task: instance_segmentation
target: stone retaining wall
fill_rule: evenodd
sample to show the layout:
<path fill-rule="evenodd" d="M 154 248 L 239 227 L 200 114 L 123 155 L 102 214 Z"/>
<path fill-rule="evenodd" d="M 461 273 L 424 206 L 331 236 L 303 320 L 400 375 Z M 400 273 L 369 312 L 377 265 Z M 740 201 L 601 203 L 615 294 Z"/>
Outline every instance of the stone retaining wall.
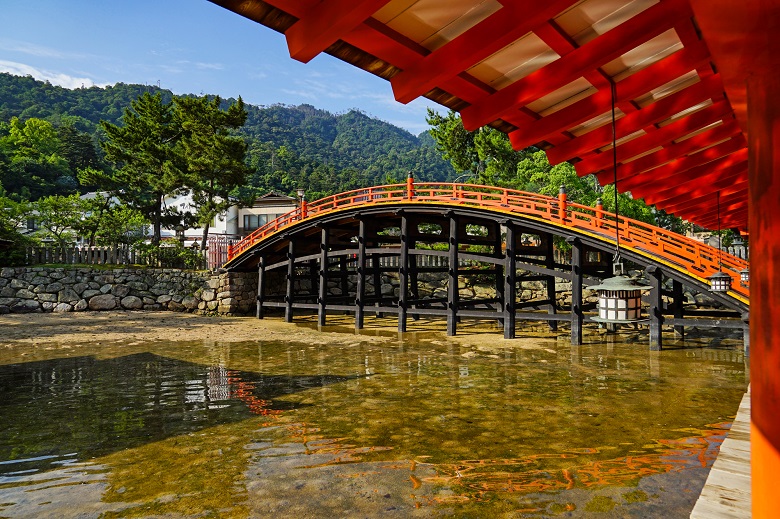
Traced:
<path fill-rule="evenodd" d="M 233 273 L 213 274 L 203 271 L 187 271 L 175 269 L 124 268 L 100 269 L 79 267 L 75 268 L 20 267 L 0 269 L 0 313 L 59 312 L 124 309 L 133 310 L 164 310 L 232 315 L 254 313 L 256 297 L 256 276 L 249 273 Z"/>

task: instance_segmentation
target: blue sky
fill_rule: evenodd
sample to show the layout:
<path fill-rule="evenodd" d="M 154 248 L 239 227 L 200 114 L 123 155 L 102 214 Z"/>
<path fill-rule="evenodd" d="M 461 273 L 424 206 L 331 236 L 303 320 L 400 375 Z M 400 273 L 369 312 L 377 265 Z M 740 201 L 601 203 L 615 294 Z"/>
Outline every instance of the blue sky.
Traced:
<path fill-rule="evenodd" d="M 354 108 L 417 134 L 427 129 L 425 114 L 428 105 L 444 113 L 444 108 L 424 98 L 405 105 L 395 102 L 388 82 L 324 54 L 305 65 L 289 58 L 284 36 L 204 0 L 0 0 L 0 72 L 32 76 L 64 87 L 101 86 L 117 83 L 157 84 L 178 94 L 217 94 L 225 98 L 242 96 L 245 102 L 256 105 L 307 103 L 334 113 L 341 113 Z"/>

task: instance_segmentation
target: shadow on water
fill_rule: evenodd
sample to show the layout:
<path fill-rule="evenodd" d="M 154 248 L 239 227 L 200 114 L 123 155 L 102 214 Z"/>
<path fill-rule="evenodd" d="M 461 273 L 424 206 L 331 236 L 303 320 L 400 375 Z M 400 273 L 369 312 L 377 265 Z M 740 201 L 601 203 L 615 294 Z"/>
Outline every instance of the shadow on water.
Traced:
<path fill-rule="evenodd" d="M 63 464 L 102 456 L 122 450 L 219 425 L 241 421 L 253 415 L 267 415 L 302 407 L 308 404 L 274 401 L 279 397 L 356 378 L 332 375 L 269 375 L 233 370 L 220 366 L 206 366 L 145 352 L 115 358 L 100 360 L 90 356 L 66 358 L 0 366 L 0 414 L 4 422 L 0 430 L 0 476 L 28 473 L 54 468 Z"/>

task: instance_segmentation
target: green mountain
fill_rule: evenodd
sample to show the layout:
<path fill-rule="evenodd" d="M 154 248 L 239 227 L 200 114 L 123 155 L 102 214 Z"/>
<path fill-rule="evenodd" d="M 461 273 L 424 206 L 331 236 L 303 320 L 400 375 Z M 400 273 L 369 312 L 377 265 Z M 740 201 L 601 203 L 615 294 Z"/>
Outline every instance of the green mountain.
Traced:
<path fill-rule="evenodd" d="M 249 144 L 248 160 L 254 171 L 247 189 L 261 193 L 270 190 L 292 193 L 299 187 L 305 188 L 310 199 L 350 189 L 402 180 L 410 170 L 418 180 L 446 181 L 456 175 L 449 162 L 441 159 L 433 140 L 427 133 L 415 136 L 404 130 L 355 110 L 336 115 L 309 105 L 291 106 L 280 105 L 262 106 L 246 105 L 248 119 L 242 131 Z M 33 118 L 49 121 L 57 130 L 63 157 L 78 143 L 82 148 L 88 135 L 96 149 L 91 161 L 99 160 L 101 155 L 97 142 L 101 137 L 98 121 L 103 120 L 118 124 L 125 108 L 144 92 L 162 92 L 165 102 L 174 97 L 170 91 L 147 85 L 118 84 L 102 88 L 67 89 L 26 77 L 0 73 L 0 140 L 8 136 L 8 123 L 14 116 L 24 121 Z M 55 172 L 45 172 L 46 164 L 39 160 L 32 172 L 30 164 L 8 159 L 15 152 L 7 146 L 0 150 L 0 181 L 7 191 L 32 198 L 57 193 L 63 194 L 87 188 L 75 182 L 75 170 L 85 158 L 71 157 L 66 168 L 61 162 Z M 226 106 L 235 100 L 225 99 Z"/>

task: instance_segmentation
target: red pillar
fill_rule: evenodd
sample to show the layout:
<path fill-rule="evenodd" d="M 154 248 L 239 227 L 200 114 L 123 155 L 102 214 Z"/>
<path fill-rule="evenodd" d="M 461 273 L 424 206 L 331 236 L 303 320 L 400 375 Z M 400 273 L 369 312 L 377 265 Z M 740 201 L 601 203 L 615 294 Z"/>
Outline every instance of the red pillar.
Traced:
<path fill-rule="evenodd" d="M 780 326 L 776 323 L 780 312 L 780 219 L 776 210 L 780 205 L 780 75 L 776 73 L 768 76 L 755 75 L 748 78 L 749 206 L 751 301 L 750 331 L 751 351 L 751 454 L 752 476 L 752 513 L 754 518 L 780 518 L 780 497 L 778 493 L 778 476 L 780 472 Z"/>

